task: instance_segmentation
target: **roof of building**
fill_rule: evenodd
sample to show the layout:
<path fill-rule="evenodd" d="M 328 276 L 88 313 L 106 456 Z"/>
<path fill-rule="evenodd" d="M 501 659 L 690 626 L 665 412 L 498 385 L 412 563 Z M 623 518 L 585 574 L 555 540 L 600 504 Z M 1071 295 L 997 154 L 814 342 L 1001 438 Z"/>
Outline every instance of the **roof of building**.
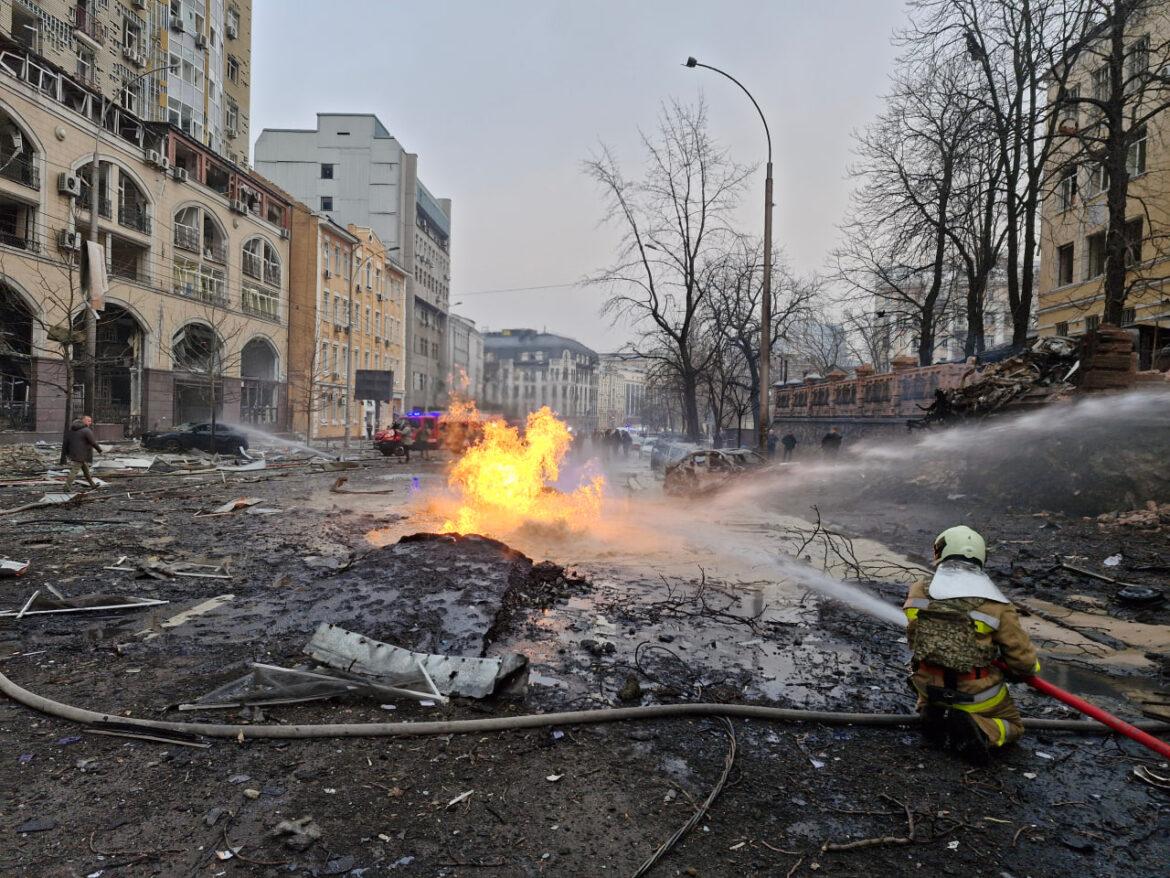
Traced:
<path fill-rule="evenodd" d="M 546 332 L 541 332 L 531 329 L 516 328 L 484 333 L 485 352 L 493 354 L 498 358 L 514 358 L 518 353 L 542 351 L 554 359 L 565 351 L 588 356 L 591 363 L 596 363 L 598 359 L 597 353 L 574 339 Z"/>

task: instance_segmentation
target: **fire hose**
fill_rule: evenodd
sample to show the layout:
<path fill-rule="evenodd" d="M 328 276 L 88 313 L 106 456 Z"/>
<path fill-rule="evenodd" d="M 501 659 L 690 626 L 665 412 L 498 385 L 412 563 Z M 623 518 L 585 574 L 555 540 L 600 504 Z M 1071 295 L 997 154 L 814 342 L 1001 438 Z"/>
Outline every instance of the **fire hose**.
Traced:
<path fill-rule="evenodd" d="M 214 738 L 296 739 L 350 737 L 400 737 L 492 732 L 543 727 L 638 720 L 695 717 L 721 717 L 786 722 L 817 722 L 826 724 L 883 727 L 905 727 L 919 724 L 919 715 L 820 711 L 737 704 L 687 703 L 532 714 L 480 719 L 415 722 L 275 725 L 228 724 L 151 720 L 107 714 L 59 702 L 26 690 L 0 672 L 0 692 L 16 702 L 47 715 L 97 728 L 104 726 L 197 735 Z M 1093 707 L 1095 718 L 1108 717 L 1112 723 L 1063 719 L 1026 719 L 1028 726 L 1044 731 L 1065 731 L 1086 734 L 1106 734 L 1112 729 L 1134 737 L 1118 725 L 1142 735 L 1146 731 L 1170 731 L 1170 724 L 1152 721 L 1131 725 Z M 1144 735 L 1164 748 L 1166 744 Z M 1076 697 L 1056 689 L 1069 699 Z"/>
<path fill-rule="evenodd" d="M 1126 722 L 1104 710 L 1057 686 L 1048 681 L 1034 675 L 1021 677 L 1020 681 L 1041 693 L 1057 699 L 1081 713 L 1095 720 L 1166 758 L 1170 760 L 1170 744 L 1156 738 L 1149 734 L 1141 728 Z M 1000 660 L 994 663 L 1002 669 L 1007 670 L 1006 664 Z"/>

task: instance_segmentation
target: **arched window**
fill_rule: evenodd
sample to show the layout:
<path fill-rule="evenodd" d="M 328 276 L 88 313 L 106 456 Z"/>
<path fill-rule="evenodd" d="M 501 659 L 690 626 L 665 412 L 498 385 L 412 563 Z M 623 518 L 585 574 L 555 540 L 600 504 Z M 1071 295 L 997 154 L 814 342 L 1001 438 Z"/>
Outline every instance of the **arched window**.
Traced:
<path fill-rule="evenodd" d="M 246 242 L 244 246 L 242 268 L 245 276 L 277 288 L 281 287 L 281 266 L 279 256 L 274 246 L 263 238 L 256 237 Z"/>
<path fill-rule="evenodd" d="M 175 249 L 173 276 L 173 289 L 176 294 L 221 306 L 227 305 L 226 272 L 227 236 L 211 211 L 199 205 L 189 205 L 179 209 L 174 215 L 173 238 Z"/>
<path fill-rule="evenodd" d="M 23 185 L 33 190 L 39 190 L 41 184 L 37 154 L 31 137 L 22 124 L 4 110 L 0 108 L 0 151 L 4 157 L 0 164 L 0 177 Z"/>
<path fill-rule="evenodd" d="M 201 323 L 187 323 L 173 335 L 171 348 L 174 368 L 188 372 L 213 375 L 219 371 L 222 365 L 222 344 L 216 332 L 210 327 Z"/>
<path fill-rule="evenodd" d="M 276 248 L 264 238 L 256 237 L 246 242 L 242 252 L 242 270 L 244 278 L 242 286 L 242 310 L 247 313 L 273 320 L 280 320 L 281 283 L 282 279 L 280 259 Z"/>

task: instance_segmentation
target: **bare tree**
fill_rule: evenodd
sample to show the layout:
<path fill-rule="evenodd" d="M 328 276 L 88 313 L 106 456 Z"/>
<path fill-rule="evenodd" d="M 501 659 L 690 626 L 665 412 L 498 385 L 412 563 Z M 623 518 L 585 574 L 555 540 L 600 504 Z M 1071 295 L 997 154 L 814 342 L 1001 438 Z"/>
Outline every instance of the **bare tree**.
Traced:
<path fill-rule="evenodd" d="M 811 365 L 813 369 L 823 376 L 836 369 L 844 369 L 850 365 L 850 350 L 847 339 L 848 335 L 843 325 L 815 318 L 809 318 L 794 327 L 791 336 L 791 346 L 803 360 Z"/>
<path fill-rule="evenodd" d="M 1057 185 L 1087 166 L 1089 187 L 1080 203 L 1085 225 L 1105 225 L 1103 245 L 1096 254 L 1090 244 L 1090 269 L 1104 274 L 1104 322 L 1119 325 L 1131 289 L 1146 283 L 1143 262 L 1151 263 L 1168 252 L 1162 216 L 1152 217 L 1146 194 L 1164 195 L 1164 182 L 1134 187 L 1133 180 L 1147 172 L 1147 140 L 1152 137 L 1151 124 L 1170 107 L 1170 12 L 1164 4 L 1143 0 L 1085 0 L 1092 28 L 1079 51 L 1063 65 L 1087 76 L 1087 88 L 1078 83 L 1057 89 L 1056 104 L 1062 109 L 1059 130 Z M 1093 202 L 1100 193 L 1105 193 L 1103 219 Z M 1155 253 L 1142 252 L 1143 241 L 1150 243 Z M 1133 216 L 1135 201 L 1141 214 Z"/>
<path fill-rule="evenodd" d="M 751 396 L 750 412 L 754 422 L 758 424 L 759 394 L 760 299 L 762 291 L 762 243 L 741 236 L 708 272 L 708 293 L 704 302 L 704 325 L 714 346 L 734 348 L 737 356 L 733 360 L 743 373 L 733 386 L 723 381 L 727 393 L 734 393 L 736 399 Z M 821 282 L 818 277 L 800 278 L 792 273 L 779 253 L 773 254 L 774 280 L 770 354 L 774 356 L 796 327 L 822 305 Z M 720 350 L 717 355 L 729 364 L 733 358 Z M 726 373 L 725 365 L 719 364 L 718 371 Z"/>
<path fill-rule="evenodd" d="M 604 311 L 613 317 L 628 319 L 640 334 L 633 351 L 677 376 L 685 431 L 693 440 L 700 436 L 698 388 L 713 348 L 703 349 L 698 339 L 709 274 L 732 235 L 727 224 L 749 171 L 734 162 L 710 139 L 703 103 L 690 107 L 675 102 L 663 108 L 655 135 L 641 135 L 648 165 L 640 182 L 625 178 L 613 153 L 606 147 L 584 164 L 585 171 L 603 190 L 607 208 L 605 219 L 618 225 L 623 234 L 616 262 L 591 279 L 612 291 Z"/>
<path fill-rule="evenodd" d="M 909 52 L 924 58 L 947 56 L 957 63 L 964 59 L 981 80 L 969 94 L 991 126 L 998 158 L 998 188 L 1003 198 L 1008 302 L 1013 322 L 1013 343 L 1022 344 L 1030 333 L 1039 227 L 1039 213 L 1048 183 L 1048 164 L 1058 140 L 1056 105 L 1045 99 L 1049 88 L 1063 94 L 1071 71 L 1070 61 L 1076 58 L 1090 27 L 1089 7 L 1102 0 L 914 0 L 914 22 L 902 38 Z"/>
<path fill-rule="evenodd" d="M 206 406 L 211 430 L 211 450 L 215 449 L 217 428 L 220 422 L 219 409 L 228 401 L 224 378 L 238 376 L 242 362 L 242 342 L 248 328 L 247 320 L 230 309 L 227 293 L 221 282 L 199 274 L 185 292 L 198 302 L 197 318 L 184 324 L 172 339 L 161 341 L 164 352 L 169 355 L 177 370 L 187 371 L 203 389 L 203 402 Z"/>
<path fill-rule="evenodd" d="M 853 197 L 851 220 L 844 227 L 845 241 L 837 255 L 838 277 L 850 287 L 891 306 L 914 321 L 919 363 L 928 366 L 932 361 L 938 333 L 937 316 L 947 303 L 943 297 L 953 266 L 952 250 L 956 235 L 955 213 L 963 208 L 963 174 L 969 167 L 967 149 L 973 132 L 972 107 L 963 87 L 969 77 L 953 60 L 937 59 L 900 67 L 880 117 L 857 137 L 859 161 L 850 171 L 860 184 Z"/>
<path fill-rule="evenodd" d="M 311 348 L 295 368 L 290 364 L 287 375 L 288 391 L 292 415 L 304 417 L 306 441 L 313 441 L 314 416 L 320 412 L 322 406 L 326 403 L 328 391 L 332 386 L 332 373 L 329 368 L 328 355 L 322 351 L 322 338 L 319 328 L 315 333 Z"/>
<path fill-rule="evenodd" d="M 66 250 L 59 259 L 47 260 L 13 257 L 7 251 L 0 251 L 0 275 L 7 277 L 22 276 L 9 270 L 16 261 L 33 272 L 30 293 L 37 303 L 35 308 L 11 291 L 7 291 L 8 305 L 17 317 L 13 322 L 5 321 L 0 330 L 0 361 L 6 362 L 13 374 L 4 377 L 25 382 L 26 392 L 31 393 L 35 383 L 54 388 L 62 394 L 64 401 L 63 432 L 67 430 L 74 415 L 74 399 L 80 353 L 84 350 L 85 334 L 73 324 L 87 306 L 87 297 L 81 280 L 80 251 Z M 34 361 L 40 359 L 57 365 L 52 371 L 42 368 L 34 370 Z"/>

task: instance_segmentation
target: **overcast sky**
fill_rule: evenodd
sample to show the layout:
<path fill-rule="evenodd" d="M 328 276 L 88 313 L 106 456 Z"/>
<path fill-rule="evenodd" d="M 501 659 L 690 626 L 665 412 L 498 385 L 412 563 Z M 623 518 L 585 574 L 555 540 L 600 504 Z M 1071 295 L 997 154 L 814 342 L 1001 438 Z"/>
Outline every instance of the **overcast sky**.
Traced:
<path fill-rule="evenodd" d="M 374 112 L 409 151 L 418 153 L 421 178 L 435 195 L 453 198 L 451 303 L 486 329 L 529 326 L 575 337 L 600 351 L 613 350 L 629 337 L 629 327 L 614 327 L 599 315 L 601 291 L 566 286 L 605 265 L 613 254 L 614 231 L 598 225 L 603 209 L 600 193 L 581 171 L 581 163 L 602 140 L 613 147 L 631 176 L 641 161 L 637 129 L 652 128 L 662 100 L 706 98 L 713 134 L 743 164 L 760 164 L 741 211 L 743 229 L 762 233 L 764 133 L 750 103 L 733 84 L 711 72 L 680 66 L 688 55 L 728 71 L 753 91 L 772 127 L 775 158 L 775 237 L 796 269 L 809 272 L 823 267 L 847 200 L 851 131 L 875 115 L 894 54 L 888 36 L 904 20 L 903 0 L 415 0 L 254 0 L 251 136 L 265 127 L 314 127 L 316 112 Z M 543 286 L 542 290 L 502 293 L 485 291 Z"/>

